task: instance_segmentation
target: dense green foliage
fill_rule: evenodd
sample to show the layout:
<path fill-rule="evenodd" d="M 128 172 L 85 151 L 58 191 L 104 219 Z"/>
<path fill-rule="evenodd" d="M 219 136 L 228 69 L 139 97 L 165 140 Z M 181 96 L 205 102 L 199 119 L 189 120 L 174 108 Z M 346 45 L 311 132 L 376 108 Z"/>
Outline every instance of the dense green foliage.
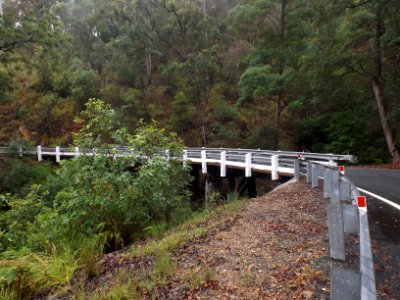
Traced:
<path fill-rule="evenodd" d="M 90 142 L 105 151 L 94 156 L 82 155 L 70 160 L 63 161 L 58 169 L 44 179 L 39 170 L 37 178 L 43 184 L 31 186 L 27 193 L 0 195 L 0 258 L 0 272 L 8 275 L 0 277 L 0 291 L 13 290 L 26 296 L 32 292 L 37 293 L 68 282 L 78 269 L 86 269 L 89 275 L 93 264 L 104 249 L 118 249 L 160 228 L 166 229 L 183 221 L 190 213 L 188 185 L 190 180 L 189 169 L 179 161 L 163 158 L 157 155 L 160 146 L 171 151 L 182 151 L 182 144 L 174 134 L 167 134 L 154 123 L 148 125 L 140 124 L 134 135 L 128 134 L 126 129 L 118 127 L 118 115 L 110 106 L 99 100 L 90 99 L 80 117 L 81 130 L 74 135 L 74 145 L 83 146 Z M 118 141 L 138 150 L 130 155 L 117 158 L 118 153 L 112 148 Z M 13 164 L 12 173 L 2 181 L 5 181 L 21 169 L 20 164 Z M 25 188 L 30 183 L 23 180 Z"/>
<path fill-rule="evenodd" d="M 3 3 L 0 39 L 0 103 L 1 113 L 0 144 L 18 138 L 41 145 L 68 144 L 79 127 L 73 121 L 89 98 L 100 97 L 112 104 L 119 116 L 120 123 L 130 131 L 134 130 L 139 120 L 156 120 L 169 131 L 177 132 L 188 146 L 260 147 L 345 153 L 350 152 L 366 163 L 396 159 L 400 137 L 399 44 L 400 29 L 397 2 L 389 0 L 329 2 L 325 1 L 249 0 L 145 0 L 52 0 L 23 2 L 10 0 Z"/>

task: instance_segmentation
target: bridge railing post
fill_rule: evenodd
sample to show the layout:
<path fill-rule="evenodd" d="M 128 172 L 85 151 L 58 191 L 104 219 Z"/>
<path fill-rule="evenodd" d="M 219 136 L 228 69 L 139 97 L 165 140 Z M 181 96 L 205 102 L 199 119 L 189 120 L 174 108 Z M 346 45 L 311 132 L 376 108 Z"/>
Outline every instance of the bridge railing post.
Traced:
<path fill-rule="evenodd" d="M 56 148 L 56 162 L 59 163 L 61 161 L 61 157 L 60 148 L 58 145 Z"/>
<path fill-rule="evenodd" d="M 252 155 L 251 153 L 247 153 L 245 156 L 245 177 L 247 177 L 247 178 L 252 176 Z"/>
<path fill-rule="evenodd" d="M 183 159 L 183 166 L 186 167 L 187 165 L 188 156 L 188 152 L 185 148 L 185 150 L 183 150 L 183 156 L 182 161 Z"/>
<path fill-rule="evenodd" d="M 274 180 L 278 180 L 279 178 L 278 168 L 279 170 L 278 154 L 277 156 L 276 154 L 271 156 L 271 169 L 272 167 L 271 174 L 271 179 Z"/>
<path fill-rule="evenodd" d="M 226 177 L 226 157 L 227 153 L 226 151 L 222 151 L 221 153 L 220 170 L 220 176 L 222 177 Z"/>
<path fill-rule="evenodd" d="M 39 146 L 37 146 L 37 153 L 38 161 L 42 161 L 43 160 L 42 157 L 42 148 L 39 144 Z"/>
<path fill-rule="evenodd" d="M 75 157 L 79 156 L 79 147 L 75 147 L 74 149 L 74 153 Z"/>
<path fill-rule="evenodd" d="M 202 150 L 201 153 L 202 170 L 202 174 L 207 174 L 207 159 L 206 150 Z"/>

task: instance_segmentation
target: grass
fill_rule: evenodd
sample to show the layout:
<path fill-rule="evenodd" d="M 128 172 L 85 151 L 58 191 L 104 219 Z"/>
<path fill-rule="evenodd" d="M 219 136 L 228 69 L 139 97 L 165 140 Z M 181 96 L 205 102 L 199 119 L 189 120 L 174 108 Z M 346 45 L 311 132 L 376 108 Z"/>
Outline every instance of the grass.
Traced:
<path fill-rule="evenodd" d="M 59 251 L 54 247 L 50 253 L 33 253 L 29 251 L 15 252 L 11 252 L 4 259 L 0 260 L 0 300 L 5 299 L 18 299 L 25 298 L 20 295 L 30 295 L 52 291 L 52 294 L 60 296 L 70 292 L 70 283 L 73 278 L 80 279 L 75 281 L 83 282 L 90 276 L 98 274 L 98 268 L 97 263 L 102 254 L 105 237 L 97 236 L 86 240 L 80 246 L 78 251 L 74 251 L 67 247 Z M 20 290 L 23 286 L 23 291 Z M 78 269 L 80 274 L 78 275 Z"/>
<path fill-rule="evenodd" d="M 27 273 L 27 284 L 32 290 L 36 290 L 38 292 L 42 292 L 58 286 L 62 286 L 69 283 L 73 277 L 76 270 L 80 268 L 79 260 L 71 253 L 67 251 L 59 255 L 55 254 L 51 256 L 36 254 L 32 254 L 23 258 L 22 257 Z"/>
<path fill-rule="evenodd" d="M 211 211 L 205 211 L 198 213 L 194 213 L 190 219 L 176 228 L 166 232 L 161 238 L 151 240 L 143 246 L 137 246 L 133 245 L 131 248 L 131 255 L 135 256 L 146 255 L 161 255 L 173 251 L 178 247 L 191 240 L 205 236 L 210 229 L 217 227 L 223 222 L 223 216 L 240 210 L 242 206 L 242 202 L 238 199 L 234 199 L 226 204 L 218 207 Z"/>
<path fill-rule="evenodd" d="M 160 257 L 158 257 L 154 264 L 153 271 L 153 275 L 157 280 L 155 281 L 159 282 L 163 281 L 170 273 L 172 268 L 171 265 L 171 255 L 167 254 Z"/>
<path fill-rule="evenodd" d="M 5 287 L 1 287 L 0 285 L 0 300 L 12 300 L 17 299 L 19 298 L 17 292 L 16 292 L 13 290 L 8 289 Z"/>
<path fill-rule="evenodd" d="M 189 270 L 184 273 L 179 277 L 181 281 L 188 290 L 192 292 L 198 289 L 202 286 L 211 281 L 216 281 L 216 277 L 215 273 L 207 266 L 202 268 L 199 267 L 195 269 Z"/>

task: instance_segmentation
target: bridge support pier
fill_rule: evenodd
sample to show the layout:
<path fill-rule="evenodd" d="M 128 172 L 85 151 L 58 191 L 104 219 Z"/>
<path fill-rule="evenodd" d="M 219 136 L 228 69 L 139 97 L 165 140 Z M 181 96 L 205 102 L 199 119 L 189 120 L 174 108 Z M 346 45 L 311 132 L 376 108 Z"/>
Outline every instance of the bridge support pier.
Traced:
<path fill-rule="evenodd" d="M 229 192 L 231 193 L 235 193 L 236 191 L 236 176 L 232 175 L 231 175 L 229 176 L 228 177 Z"/>
<path fill-rule="evenodd" d="M 206 177 L 205 183 L 205 187 L 204 198 L 206 206 L 207 206 L 209 202 L 209 197 L 211 193 L 212 195 L 213 190 L 213 186 L 212 182 L 209 177 Z"/>
<path fill-rule="evenodd" d="M 248 197 L 251 198 L 255 198 L 257 196 L 256 185 L 256 179 L 254 176 L 252 177 L 247 178 L 247 187 Z"/>
<path fill-rule="evenodd" d="M 194 178 L 191 184 L 192 196 L 192 203 L 193 203 L 197 202 L 200 197 L 200 176 L 199 171 L 201 170 L 197 167 L 192 165 L 191 176 Z"/>

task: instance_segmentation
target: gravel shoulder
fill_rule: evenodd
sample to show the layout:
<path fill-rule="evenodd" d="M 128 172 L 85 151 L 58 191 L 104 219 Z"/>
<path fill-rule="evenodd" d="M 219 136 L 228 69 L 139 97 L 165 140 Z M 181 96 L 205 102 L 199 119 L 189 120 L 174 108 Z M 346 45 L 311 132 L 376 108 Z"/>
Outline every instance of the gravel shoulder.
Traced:
<path fill-rule="evenodd" d="M 303 183 L 295 183 L 259 198 L 247 201 L 242 210 L 231 225 L 221 229 L 200 243 L 191 244 L 177 252 L 174 260 L 178 274 L 197 267 L 209 266 L 215 274 L 214 280 L 217 284 L 207 288 L 203 287 L 193 294 L 193 299 L 307 299 L 315 298 L 320 299 L 329 298 L 328 287 L 329 262 L 328 251 L 325 202 L 319 190 L 312 190 Z"/>

